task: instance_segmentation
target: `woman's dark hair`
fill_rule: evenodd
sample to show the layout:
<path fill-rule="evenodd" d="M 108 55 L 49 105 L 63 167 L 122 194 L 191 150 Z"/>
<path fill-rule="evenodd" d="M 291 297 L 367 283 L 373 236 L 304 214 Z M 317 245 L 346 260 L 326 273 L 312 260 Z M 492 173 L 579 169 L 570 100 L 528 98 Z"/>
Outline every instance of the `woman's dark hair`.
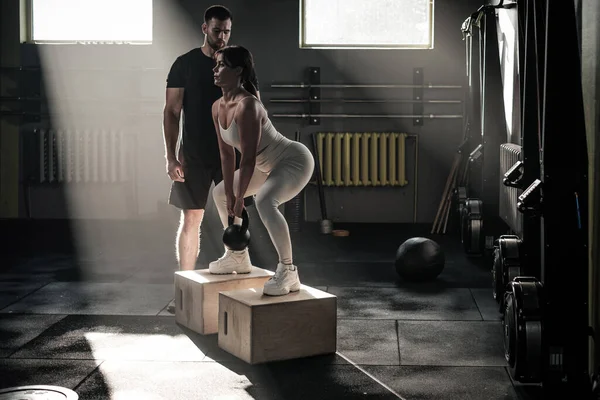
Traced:
<path fill-rule="evenodd" d="M 256 75 L 253 57 L 250 51 L 241 46 L 235 45 L 230 45 L 216 51 L 214 56 L 216 60 L 217 54 L 222 54 L 223 63 L 230 68 L 242 67 L 241 80 L 242 86 L 250 93 L 257 97 L 258 89 L 258 80 Z"/>

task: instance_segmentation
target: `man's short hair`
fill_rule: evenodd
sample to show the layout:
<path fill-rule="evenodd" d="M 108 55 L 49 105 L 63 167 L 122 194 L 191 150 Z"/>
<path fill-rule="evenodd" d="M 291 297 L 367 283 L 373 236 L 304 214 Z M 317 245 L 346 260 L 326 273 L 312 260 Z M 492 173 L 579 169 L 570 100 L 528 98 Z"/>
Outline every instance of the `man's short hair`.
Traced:
<path fill-rule="evenodd" d="M 204 15 L 204 19 L 207 24 L 213 18 L 222 21 L 229 19 L 233 22 L 233 16 L 231 12 L 227 7 L 220 5 L 214 5 L 207 8 Z"/>

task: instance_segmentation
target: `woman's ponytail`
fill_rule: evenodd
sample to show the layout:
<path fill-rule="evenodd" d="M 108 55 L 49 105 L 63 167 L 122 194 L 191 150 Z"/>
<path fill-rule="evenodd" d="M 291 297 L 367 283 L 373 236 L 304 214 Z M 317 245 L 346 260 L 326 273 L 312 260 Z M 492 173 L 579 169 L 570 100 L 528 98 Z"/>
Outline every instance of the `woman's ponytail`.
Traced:
<path fill-rule="evenodd" d="M 247 75 L 243 82 L 243 87 L 249 92 L 256 97 L 258 97 L 258 92 L 256 75 L 254 69 L 255 68 L 252 68 Z"/>

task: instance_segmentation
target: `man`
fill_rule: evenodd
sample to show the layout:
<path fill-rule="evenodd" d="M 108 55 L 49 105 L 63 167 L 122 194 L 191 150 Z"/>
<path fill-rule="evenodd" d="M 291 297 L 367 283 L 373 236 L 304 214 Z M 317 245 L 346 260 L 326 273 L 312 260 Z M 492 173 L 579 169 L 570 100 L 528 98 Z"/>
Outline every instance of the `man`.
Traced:
<path fill-rule="evenodd" d="M 177 234 L 176 246 L 177 258 L 180 270 L 193 270 L 199 253 L 200 243 L 200 227 L 202 222 L 210 188 L 212 183 L 218 184 L 222 179 L 220 156 L 217 138 L 211 112 L 212 105 L 222 94 L 220 88 L 214 85 L 213 69 L 215 64 L 213 56 L 215 51 L 227 45 L 230 37 L 233 17 L 230 11 L 224 6 L 214 5 L 206 9 L 202 29 L 205 36 L 203 45 L 178 57 L 172 65 L 167 78 L 166 99 L 163 124 L 167 175 L 173 180 L 168 203 L 182 210 L 180 224 Z M 180 118 L 183 110 L 183 133 L 178 156 L 176 152 L 179 136 Z M 172 313 L 172 304 L 168 307 Z"/>

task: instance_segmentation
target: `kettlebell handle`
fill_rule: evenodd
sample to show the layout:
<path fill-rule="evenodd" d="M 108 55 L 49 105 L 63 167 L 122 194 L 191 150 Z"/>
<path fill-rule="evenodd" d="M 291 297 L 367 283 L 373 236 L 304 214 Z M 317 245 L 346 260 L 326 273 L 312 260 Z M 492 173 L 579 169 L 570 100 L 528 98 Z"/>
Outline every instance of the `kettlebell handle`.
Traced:
<path fill-rule="evenodd" d="M 244 207 L 242 210 L 242 223 L 241 227 L 242 231 L 246 232 L 249 226 L 249 216 L 246 209 Z M 228 216 L 228 225 L 230 226 L 234 224 L 234 217 L 232 216 Z"/>

